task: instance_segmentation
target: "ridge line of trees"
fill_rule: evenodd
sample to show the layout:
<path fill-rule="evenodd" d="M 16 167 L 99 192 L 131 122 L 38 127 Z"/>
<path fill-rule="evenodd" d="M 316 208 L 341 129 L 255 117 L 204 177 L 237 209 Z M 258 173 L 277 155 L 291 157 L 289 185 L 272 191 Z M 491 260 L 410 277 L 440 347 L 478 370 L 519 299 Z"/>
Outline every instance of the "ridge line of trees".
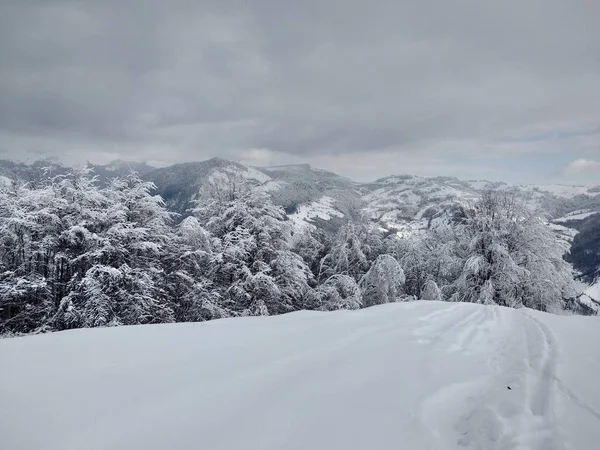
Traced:
<path fill-rule="evenodd" d="M 101 188 L 91 169 L 81 168 L 70 173 L 0 188 L 0 334 L 34 333 L 75 328 L 208 320 L 235 316 L 280 314 L 303 309 L 335 310 L 355 309 L 391 302 L 417 299 L 474 302 L 555 312 L 572 306 L 575 295 L 570 267 L 562 258 L 564 251 L 552 231 L 511 196 L 494 191 L 486 192 L 478 203 L 420 235 L 404 240 L 365 221 L 349 222 L 334 233 L 292 226 L 281 207 L 274 205 L 267 193 L 251 188 L 245 180 L 233 174 L 214 174 L 201 191 L 191 215 L 178 224 L 159 196 L 153 195 L 155 187 L 132 172 L 128 177 L 114 179 Z"/>

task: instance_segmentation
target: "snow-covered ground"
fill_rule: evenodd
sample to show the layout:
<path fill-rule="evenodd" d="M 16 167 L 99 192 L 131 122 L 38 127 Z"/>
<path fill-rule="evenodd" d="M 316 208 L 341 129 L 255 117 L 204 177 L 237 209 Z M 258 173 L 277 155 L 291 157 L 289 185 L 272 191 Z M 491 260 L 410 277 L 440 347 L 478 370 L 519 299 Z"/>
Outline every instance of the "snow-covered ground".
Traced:
<path fill-rule="evenodd" d="M 523 188 L 529 188 L 551 193 L 557 197 L 568 198 L 572 198 L 579 195 L 595 196 L 600 194 L 600 192 L 596 191 L 597 185 L 572 185 L 550 184 L 543 184 L 539 185 L 522 185 Z"/>
<path fill-rule="evenodd" d="M 582 293 L 579 297 L 579 301 L 587 306 L 596 312 L 600 311 L 600 280 L 597 280 L 595 283 L 587 287 Z"/>
<path fill-rule="evenodd" d="M 575 237 L 579 233 L 577 230 L 558 224 L 552 223 L 548 223 L 548 226 L 553 230 L 554 230 L 559 239 L 566 243 L 570 245 Z"/>
<path fill-rule="evenodd" d="M 583 220 L 591 216 L 600 213 L 597 211 L 575 211 L 562 217 L 552 220 L 556 223 L 565 223 L 571 221 L 578 221 Z"/>
<path fill-rule="evenodd" d="M 600 318 L 565 316 L 468 304 L 415 302 L 333 313 L 301 312 L 275 317 L 231 319 L 200 323 L 79 330 L 38 336 L 0 340 L 0 435 L 3 448 L 14 450 L 37 449 L 231 449 L 361 449 L 562 449 L 593 450 L 600 441 L 600 355 Z"/>
<path fill-rule="evenodd" d="M 310 224 L 315 219 L 329 220 L 333 217 L 343 217 L 343 214 L 335 208 L 335 201 L 332 197 L 324 196 L 317 201 L 314 201 L 308 204 L 304 204 L 300 205 L 295 213 L 288 215 L 288 218 L 297 226 L 304 227 Z"/>

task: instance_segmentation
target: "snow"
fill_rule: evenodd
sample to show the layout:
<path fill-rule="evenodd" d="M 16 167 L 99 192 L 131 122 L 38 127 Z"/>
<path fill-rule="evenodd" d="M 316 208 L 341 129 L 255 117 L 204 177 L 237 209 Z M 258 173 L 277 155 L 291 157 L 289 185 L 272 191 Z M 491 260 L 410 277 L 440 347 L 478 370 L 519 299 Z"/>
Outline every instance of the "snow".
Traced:
<path fill-rule="evenodd" d="M 328 196 L 322 196 L 319 200 L 306 204 L 300 205 L 295 213 L 288 215 L 288 218 L 294 222 L 298 226 L 305 226 L 317 218 L 325 220 L 329 220 L 333 217 L 343 217 L 343 214 L 334 207 L 335 203 L 334 199 Z"/>
<path fill-rule="evenodd" d="M 560 218 L 556 219 L 554 219 L 554 222 L 559 223 L 563 223 L 571 221 L 576 221 L 583 220 L 591 216 L 600 213 L 596 211 L 586 211 L 584 212 L 576 211 L 572 213 Z"/>
<path fill-rule="evenodd" d="M 8 177 L 0 175 L 0 187 L 3 186 L 9 186 L 11 185 L 11 181 Z"/>
<path fill-rule="evenodd" d="M 458 205 L 466 205 L 476 200 L 479 194 L 475 190 L 468 182 L 462 182 L 458 179 L 442 177 L 430 178 L 415 176 L 391 176 L 376 181 L 362 190 L 362 198 L 365 204 L 365 212 L 371 219 L 380 221 L 385 227 L 396 229 L 401 237 L 407 237 L 426 229 L 428 225 L 428 220 L 422 220 L 423 214 L 432 208 L 439 212 L 443 211 Z M 481 182 L 470 182 L 476 184 Z"/>
<path fill-rule="evenodd" d="M 600 310 L 600 279 L 593 284 L 585 289 L 579 297 L 579 301 L 598 313 Z"/>
<path fill-rule="evenodd" d="M 580 232 L 572 228 L 565 227 L 565 226 L 553 223 L 548 223 L 549 228 L 555 231 L 556 235 L 562 241 L 571 245 L 576 235 Z"/>
<path fill-rule="evenodd" d="M 261 183 L 266 183 L 272 180 L 271 177 L 257 169 L 252 167 L 246 167 L 246 171 L 240 171 L 240 172 L 244 177 L 258 181 Z"/>
<path fill-rule="evenodd" d="M 217 169 L 213 171 L 209 177 L 209 181 L 213 182 L 221 180 L 221 179 L 226 180 L 227 174 L 237 175 L 245 179 L 249 180 L 253 180 L 257 181 L 262 184 L 266 183 L 272 180 L 269 176 L 262 172 L 252 167 L 227 166 L 227 167 L 221 169 Z"/>
<path fill-rule="evenodd" d="M 597 186 L 589 185 L 572 185 L 550 184 L 544 184 L 540 185 L 527 185 L 521 186 L 525 188 L 528 187 L 542 191 L 550 193 L 559 197 L 567 198 L 571 198 L 575 197 L 579 195 L 586 195 L 593 196 L 598 195 L 598 192 L 594 192 L 593 189 Z"/>
<path fill-rule="evenodd" d="M 479 190 L 483 190 L 488 188 L 488 187 L 493 184 L 489 181 L 483 180 L 468 180 L 467 183 L 474 189 Z"/>
<path fill-rule="evenodd" d="M 600 280 L 588 288 L 585 292 L 586 295 L 595 300 L 600 302 Z"/>
<path fill-rule="evenodd" d="M 265 192 L 274 192 L 280 190 L 283 186 L 287 184 L 285 181 L 275 180 L 268 180 L 256 188 Z"/>
<path fill-rule="evenodd" d="M 362 310 L 330 313 L 300 312 L 274 317 L 253 317 L 198 323 L 78 330 L 0 341 L 0 432 L 3 448 L 14 450 L 43 449 L 223 449 L 413 449 L 595 449 L 600 438 L 600 387 L 596 380 L 600 369 L 597 344 L 600 338 L 600 317 L 554 316 L 531 311 L 479 305 L 431 302 L 394 303 Z"/>

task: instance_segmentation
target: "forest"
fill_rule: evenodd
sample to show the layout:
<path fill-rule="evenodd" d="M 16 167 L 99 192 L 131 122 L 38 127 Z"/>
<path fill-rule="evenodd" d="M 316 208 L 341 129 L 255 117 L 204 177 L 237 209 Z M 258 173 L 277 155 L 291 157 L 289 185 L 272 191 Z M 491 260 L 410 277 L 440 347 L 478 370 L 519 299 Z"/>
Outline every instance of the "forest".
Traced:
<path fill-rule="evenodd" d="M 575 309 L 572 267 L 562 258 L 567 250 L 541 218 L 527 209 L 512 194 L 491 190 L 485 191 L 481 199 L 454 211 L 453 215 L 422 233 L 402 238 L 360 216 L 331 231 L 308 226 L 300 227 L 289 221 L 283 208 L 274 204 L 268 193 L 253 188 L 242 178 L 231 173 L 213 177 L 204 185 L 185 218 L 168 210 L 152 183 L 141 179 L 135 172 L 101 183 L 90 168 L 82 168 L 66 173 L 0 187 L 0 335 L 19 335 L 77 328 L 210 320 L 227 317 L 281 314 L 298 310 L 322 310 L 357 309 L 390 302 L 424 300 L 494 304 L 515 308 L 526 307 L 552 312 Z"/>

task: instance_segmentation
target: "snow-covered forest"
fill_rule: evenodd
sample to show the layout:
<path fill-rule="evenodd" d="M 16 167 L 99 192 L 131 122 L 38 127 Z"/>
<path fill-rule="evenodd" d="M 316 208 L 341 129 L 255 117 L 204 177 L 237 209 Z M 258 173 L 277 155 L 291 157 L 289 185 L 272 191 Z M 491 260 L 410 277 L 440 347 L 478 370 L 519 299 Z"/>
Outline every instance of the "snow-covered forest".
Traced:
<path fill-rule="evenodd" d="M 563 260 L 566 247 L 540 218 L 521 205 L 515 196 L 505 192 L 489 190 L 479 200 L 454 212 L 454 216 L 419 234 L 403 238 L 362 218 L 348 222 L 335 231 L 293 226 L 281 206 L 275 206 L 266 192 L 252 188 L 245 179 L 234 174 L 216 176 L 203 186 L 187 218 L 169 212 L 160 196 L 154 194 L 154 186 L 134 173 L 101 184 L 91 169 L 84 168 L 30 182 L 15 182 L 0 188 L 0 333 L 5 334 L 33 333 L 87 327 L 212 320 L 230 316 L 275 315 L 303 309 L 316 310 L 358 309 L 384 303 L 422 299 L 526 307 L 553 312 L 573 308 L 575 293 L 570 265 Z"/>

